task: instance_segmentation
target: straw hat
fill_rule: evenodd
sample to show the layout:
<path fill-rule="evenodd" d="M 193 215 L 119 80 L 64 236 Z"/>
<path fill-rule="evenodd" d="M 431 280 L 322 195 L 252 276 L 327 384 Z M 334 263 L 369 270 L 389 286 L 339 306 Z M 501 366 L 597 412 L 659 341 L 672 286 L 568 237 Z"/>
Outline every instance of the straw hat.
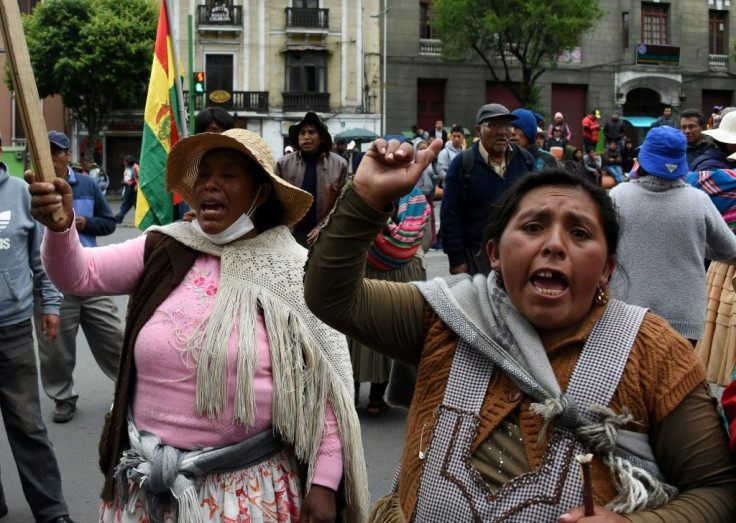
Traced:
<path fill-rule="evenodd" d="M 177 192 L 190 207 L 194 207 L 193 186 L 198 175 L 199 164 L 204 154 L 211 150 L 221 148 L 232 149 L 243 153 L 258 163 L 270 179 L 275 194 L 284 208 L 283 225 L 290 226 L 298 222 L 310 208 L 313 198 L 311 194 L 287 182 L 273 173 L 274 159 L 267 144 L 259 135 L 244 129 L 234 128 L 221 133 L 202 133 L 185 138 L 177 142 L 168 157 L 166 169 L 166 190 Z"/>

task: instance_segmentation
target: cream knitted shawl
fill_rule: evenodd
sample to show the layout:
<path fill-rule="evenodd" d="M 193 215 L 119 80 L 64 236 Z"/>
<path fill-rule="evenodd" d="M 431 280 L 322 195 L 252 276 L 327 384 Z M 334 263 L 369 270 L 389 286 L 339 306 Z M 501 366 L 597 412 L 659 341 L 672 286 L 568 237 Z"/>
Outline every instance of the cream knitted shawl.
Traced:
<path fill-rule="evenodd" d="M 292 446 L 298 459 L 308 465 L 306 492 L 311 486 L 316 458 L 323 435 L 325 404 L 328 399 L 336 415 L 343 452 L 343 474 L 349 521 L 364 521 L 369 501 L 366 471 L 359 423 L 353 402 L 354 387 L 351 364 L 345 337 L 316 318 L 307 308 L 303 294 L 303 272 L 308 252 L 296 242 L 285 226 L 276 227 L 251 238 L 219 246 L 202 237 L 187 222 L 178 222 L 167 226 L 150 228 L 173 238 L 192 249 L 219 257 L 221 261 L 220 281 L 210 317 L 203 319 L 189 340 L 198 362 L 195 405 L 197 414 L 215 418 L 225 415 L 227 400 L 226 362 L 228 341 L 237 323 L 238 346 L 237 377 L 234 411 L 235 420 L 247 427 L 253 426 L 255 418 L 254 374 L 257 363 L 256 328 L 258 309 L 263 311 L 269 341 L 273 376 L 273 427 L 286 444 Z"/>

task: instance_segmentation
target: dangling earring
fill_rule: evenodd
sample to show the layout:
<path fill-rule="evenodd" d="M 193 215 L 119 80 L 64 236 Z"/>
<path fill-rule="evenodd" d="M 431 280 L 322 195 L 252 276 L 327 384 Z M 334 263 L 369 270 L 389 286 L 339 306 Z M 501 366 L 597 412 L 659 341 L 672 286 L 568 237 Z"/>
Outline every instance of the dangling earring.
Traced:
<path fill-rule="evenodd" d="M 600 305 L 604 305 L 608 303 L 609 298 L 604 288 L 598 285 L 596 291 L 594 300 L 596 304 Z"/>
<path fill-rule="evenodd" d="M 505 291 L 505 288 L 502 274 L 500 270 L 495 270 L 494 273 L 495 273 L 496 285 L 501 289 Z"/>

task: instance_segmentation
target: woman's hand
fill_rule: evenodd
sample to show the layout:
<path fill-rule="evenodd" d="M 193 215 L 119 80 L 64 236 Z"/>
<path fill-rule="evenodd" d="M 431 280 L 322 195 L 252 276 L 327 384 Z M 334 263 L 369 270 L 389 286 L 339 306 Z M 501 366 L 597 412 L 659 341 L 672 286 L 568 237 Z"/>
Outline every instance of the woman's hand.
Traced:
<path fill-rule="evenodd" d="M 353 179 L 353 187 L 368 204 L 377 209 L 383 210 L 395 200 L 407 194 L 416 184 L 425 168 L 435 160 L 442 147 L 442 139 L 434 139 L 427 149 L 419 152 L 413 163 L 413 146 L 407 142 L 401 144 L 396 140 L 386 141 L 382 139 L 376 139 L 364 156 Z"/>
<path fill-rule="evenodd" d="M 32 171 L 25 171 L 25 179 L 29 184 L 29 191 L 31 195 L 31 213 L 34 218 L 54 232 L 62 232 L 67 230 L 73 225 L 73 198 L 71 187 L 64 179 L 57 177 L 53 183 L 35 181 Z M 59 208 L 63 210 L 64 218 L 59 221 L 55 220 L 52 215 Z"/>
<path fill-rule="evenodd" d="M 578 522 L 583 523 L 625 523 L 630 521 L 630 520 L 614 512 L 599 506 L 594 507 L 594 516 L 584 516 L 584 506 L 579 506 L 562 515 L 558 519 L 559 523 L 574 523 Z"/>
<path fill-rule="evenodd" d="M 336 502 L 335 493 L 332 489 L 318 485 L 312 485 L 311 489 L 303 501 L 300 514 L 299 523 L 330 523 L 335 521 L 336 517 Z"/>

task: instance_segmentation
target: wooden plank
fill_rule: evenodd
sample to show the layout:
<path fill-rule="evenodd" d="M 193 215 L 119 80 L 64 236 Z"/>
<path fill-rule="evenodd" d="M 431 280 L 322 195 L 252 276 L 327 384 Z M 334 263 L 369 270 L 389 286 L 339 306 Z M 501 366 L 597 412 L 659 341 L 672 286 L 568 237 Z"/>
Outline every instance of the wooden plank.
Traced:
<path fill-rule="evenodd" d="M 14 93 L 26 135 L 27 144 L 31 157 L 36 179 L 40 181 L 53 182 L 56 177 L 53 166 L 50 145 L 40 99 L 32 68 L 18 4 L 17 0 L 0 0 L 0 27 L 7 56 L 14 88 Z M 55 219 L 60 220 L 64 218 L 63 210 L 59 209 L 54 215 Z"/>

